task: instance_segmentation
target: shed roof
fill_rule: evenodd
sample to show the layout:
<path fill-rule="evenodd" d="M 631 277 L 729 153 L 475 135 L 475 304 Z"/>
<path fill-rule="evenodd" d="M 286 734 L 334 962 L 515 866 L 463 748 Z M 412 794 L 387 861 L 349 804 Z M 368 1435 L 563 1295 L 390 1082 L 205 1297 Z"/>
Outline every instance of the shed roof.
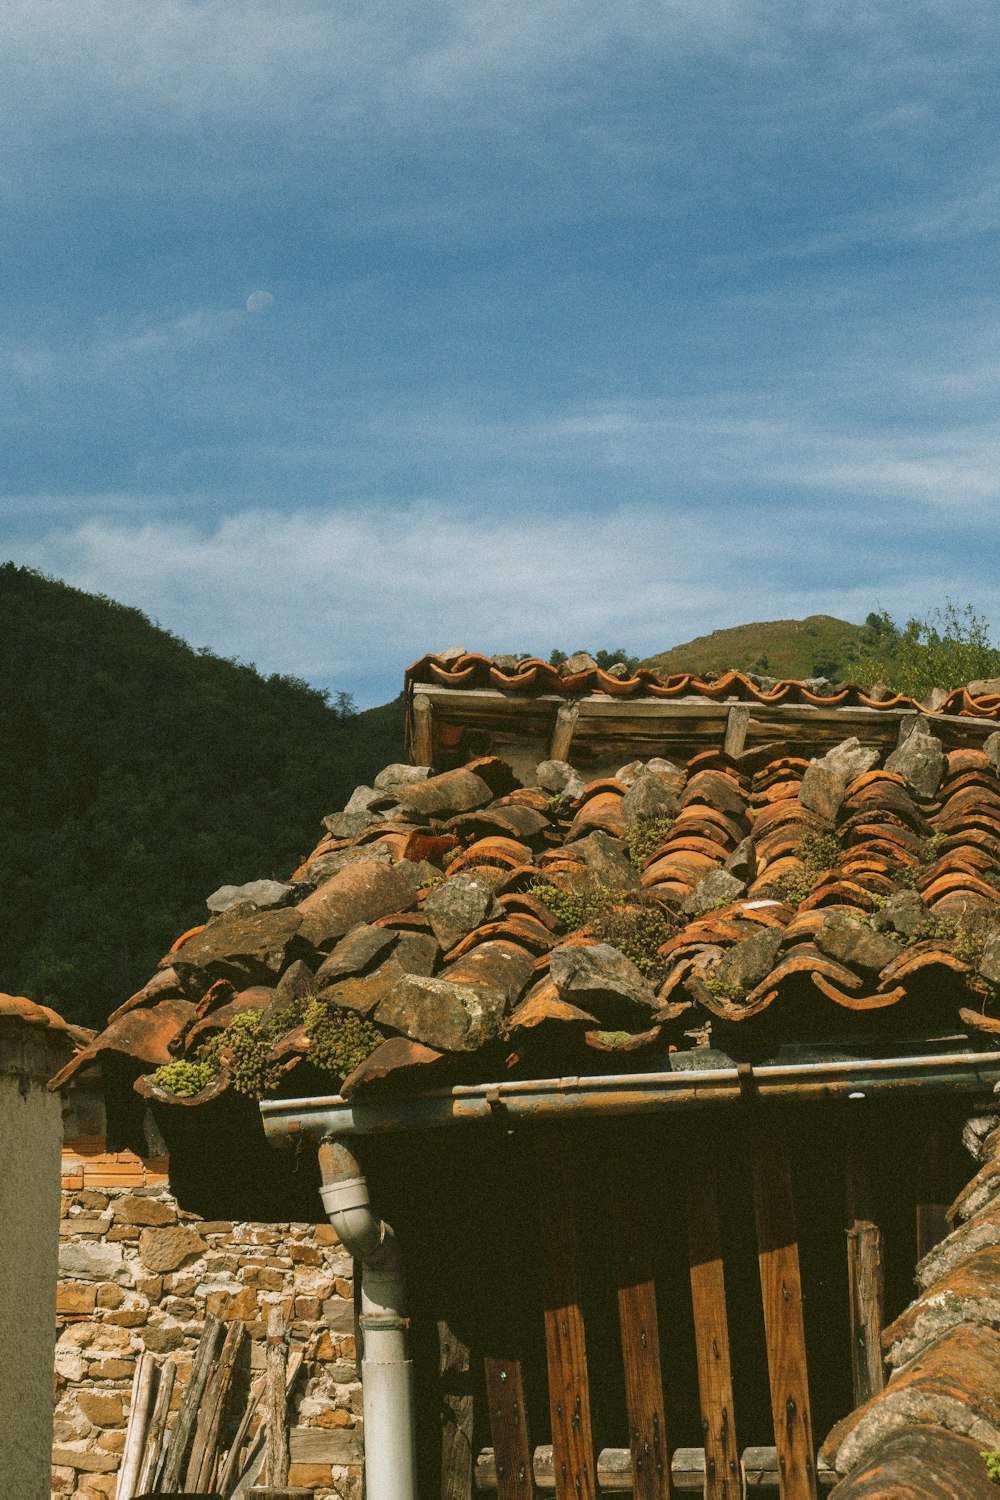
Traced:
<path fill-rule="evenodd" d="M 417 1091 L 454 1081 L 665 1069 L 697 1057 L 774 1058 L 789 1044 L 890 1054 L 904 1038 L 971 1038 L 980 1049 L 1000 1033 L 1000 733 L 1000 693 L 957 689 L 930 711 L 910 701 L 805 683 L 764 684 L 734 672 L 715 680 L 604 673 L 592 666 L 562 676 L 545 663 L 453 653 L 422 658 L 406 675 L 411 694 L 430 681 L 465 694 L 488 682 L 510 702 L 519 694 L 724 702 L 784 705 L 781 743 L 750 746 L 716 728 L 715 743 L 677 761 L 649 755 L 589 780 L 569 763 L 545 762 L 521 781 L 501 755 L 464 756 L 460 737 L 452 736 L 452 768 L 389 767 L 326 821 L 321 841 L 290 878 L 215 893 L 207 924 L 179 937 L 148 983 L 113 1014 L 103 1033 L 53 1081 L 61 1084 L 90 1059 L 115 1059 L 140 1092 L 162 1102 L 197 1106 L 255 1081 L 282 1093 Z M 189 1095 L 164 1088 L 156 1069 L 187 1062 Z M 821 704 L 827 726 L 817 755 L 814 711 Z M 346 1043 L 329 1028 L 347 1017 Z"/>

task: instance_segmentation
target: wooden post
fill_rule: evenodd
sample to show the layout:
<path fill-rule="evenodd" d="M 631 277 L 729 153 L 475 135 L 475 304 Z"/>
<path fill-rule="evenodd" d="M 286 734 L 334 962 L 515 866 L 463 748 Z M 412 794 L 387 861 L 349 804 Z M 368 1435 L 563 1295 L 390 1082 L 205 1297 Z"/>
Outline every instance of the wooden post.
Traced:
<path fill-rule="evenodd" d="M 596 1500 L 596 1466 L 591 1420 L 585 1333 L 581 1304 L 575 1207 L 569 1145 L 564 1132 L 546 1129 L 538 1133 L 536 1159 L 541 1235 L 544 1260 L 543 1281 L 548 1380 L 557 1500 Z"/>
<path fill-rule="evenodd" d="M 579 705 L 575 703 L 565 703 L 557 711 L 549 748 L 549 758 L 553 760 L 568 761 L 572 741 L 579 713 Z"/>
<path fill-rule="evenodd" d="M 207 1385 L 200 1409 L 185 1480 L 186 1489 L 196 1493 L 210 1490 L 217 1462 L 220 1430 L 240 1350 L 246 1335 L 242 1323 L 234 1322 L 229 1326 L 218 1362 Z"/>
<path fill-rule="evenodd" d="M 124 1500 L 131 1500 L 138 1493 L 137 1481 L 141 1466 L 150 1414 L 156 1368 L 155 1359 L 151 1351 L 143 1351 L 140 1355 L 135 1369 L 128 1422 L 118 1481 L 117 1493 Z"/>
<path fill-rule="evenodd" d="M 800 1269 L 790 1166 L 785 1141 L 779 1129 L 773 1127 L 748 1088 L 744 1117 L 750 1129 L 750 1150 L 759 1265 L 781 1500 L 817 1500 L 816 1459 L 812 1433 Z"/>
<path fill-rule="evenodd" d="M 289 1463 L 286 1382 L 287 1352 L 283 1314 L 280 1305 L 272 1304 L 268 1313 L 266 1358 L 265 1415 L 267 1430 L 267 1443 L 265 1463 L 265 1485 L 274 1488 L 287 1486 Z"/>
<path fill-rule="evenodd" d="M 734 759 L 743 753 L 750 716 L 750 707 L 740 705 L 732 708 L 727 718 L 724 746 L 724 753 L 729 757 Z"/>
<path fill-rule="evenodd" d="M 634 1500 L 670 1500 L 670 1449 L 667 1441 L 656 1298 L 648 1220 L 633 1197 L 626 1198 L 621 1175 L 624 1166 L 619 1158 L 609 1164 L 606 1182 L 613 1218 L 618 1307 L 623 1360 Z"/>
<path fill-rule="evenodd" d="M 688 1172 L 687 1203 L 690 1279 L 694 1317 L 700 1405 L 705 1453 L 705 1500 L 740 1500 L 740 1462 L 735 1422 L 724 1272 L 715 1175 L 711 1162 L 705 1162 Z"/>
<path fill-rule="evenodd" d="M 856 1408 L 884 1389 L 885 1378 L 881 1342 L 884 1319 L 884 1280 L 881 1230 L 876 1220 L 871 1184 L 862 1142 L 853 1121 L 848 1137 L 846 1165 L 846 1182 L 848 1206 L 847 1251 L 853 1401 Z"/>
<path fill-rule="evenodd" d="M 534 1495 L 532 1452 L 525 1401 L 521 1358 L 487 1354 L 485 1361 L 485 1371 L 490 1430 L 493 1441 L 497 1481 L 497 1493 L 501 1500 L 531 1500 Z"/>
<path fill-rule="evenodd" d="M 439 1375 L 443 1383 L 440 1412 L 442 1429 L 441 1468 L 441 1500 L 473 1500 L 473 1399 L 470 1382 L 471 1351 L 445 1320 L 438 1320 L 439 1356 Z"/>
<path fill-rule="evenodd" d="M 433 712 L 430 700 L 424 694 L 414 692 L 411 702 L 413 726 L 412 757 L 415 765 L 429 767 L 433 765 Z"/>
<path fill-rule="evenodd" d="M 163 1454 L 165 1436 L 172 1392 L 176 1373 L 176 1361 L 168 1357 L 160 1369 L 155 1401 L 147 1432 L 144 1450 L 135 1493 L 142 1495 L 156 1487 Z"/>
<path fill-rule="evenodd" d="M 204 1330 L 195 1355 L 187 1387 L 173 1429 L 169 1435 L 166 1458 L 160 1482 L 161 1489 L 168 1494 L 179 1489 L 182 1470 L 206 1385 L 224 1336 L 225 1325 L 210 1313 L 206 1318 Z"/>
<path fill-rule="evenodd" d="M 525 1396 L 522 1355 L 526 1338 L 521 1289 L 514 1284 L 513 1268 L 521 1263 L 523 1248 L 515 1231 L 524 1225 L 524 1206 L 520 1199 L 527 1176 L 523 1141 L 502 1135 L 495 1144 L 494 1158 L 495 1170 L 488 1181 L 492 1204 L 495 1309 L 487 1339 L 484 1362 L 488 1417 L 493 1442 L 498 1500 L 533 1500 L 535 1492 L 529 1418 Z"/>

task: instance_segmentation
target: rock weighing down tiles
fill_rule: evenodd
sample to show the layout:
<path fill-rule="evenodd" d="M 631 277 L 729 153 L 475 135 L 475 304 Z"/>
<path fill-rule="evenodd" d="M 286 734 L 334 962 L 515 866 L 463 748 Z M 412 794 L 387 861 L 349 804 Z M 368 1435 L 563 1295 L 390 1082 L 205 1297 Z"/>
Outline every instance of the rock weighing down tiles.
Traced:
<path fill-rule="evenodd" d="M 232 1085 L 231 1054 L 221 1047 L 221 1067 L 200 1093 L 178 1098 L 152 1080 L 153 1071 L 173 1061 L 204 1062 L 206 1049 L 244 1012 L 269 1040 L 272 1085 L 294 1071 L 296 1092 L 421 1087 L 440 1076 L 455 1080 L 601 1070 L 669 1066 L 671 1055 L 709 1041 L 735 1057 L 794 1037 L 806 1014 L 809 1038 L 928 1027 L 989 1035 L 1000 1030 L 1000 790 L 995 745 L 947 750 L 927 714 L 889 758 L 849 737 L 814 761 L 781 748 L 771 759 L 702 751 L 682 766 L 654 758 L 585 785 L 571 766 L 549 761 L 540 768 L 545 786 L 522 787 L 505 761 L 490 755 L 437 775 L 422 767 L 390 767 L 326 820 L 321 842 L 289 881 L 252 884 L 209 898 L 217 910 L 203 926 L 179 938 L 145 988 L 125 1002 L 64 1077 L 89 1058 L 117 1058 L 148 1097 L 188 1106 L 218 1097 Z M 351 1079 L 325 1070 L 302 1009 L 306 998 L 319 999 L 324 1015 L 370 1019 L 384 1041 Z M 439 670 L 482 675 L 484 658 L 454 658 Z M 546 674 L 514 665 L 515 691 Z M 811 687 L 783 684 L 784 697 L 809 702 Z M 728 688 L 760 697 L 752 681 L 733 678 Z M 956 711 L 972 700 L 960 693 L 947 700 Z M 856 689 L 823 702 L 857 701 Z"/>

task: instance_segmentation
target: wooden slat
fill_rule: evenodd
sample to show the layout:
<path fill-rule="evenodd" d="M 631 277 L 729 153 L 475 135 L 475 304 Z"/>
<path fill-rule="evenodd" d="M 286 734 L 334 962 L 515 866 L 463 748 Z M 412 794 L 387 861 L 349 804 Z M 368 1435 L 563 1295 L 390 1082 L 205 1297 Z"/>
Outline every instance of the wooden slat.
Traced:
<path fill-rule="evenodd" d="M 523 1288 L 515 1283 L 525 1253 L 524 1237 L 534 1234 L 535 1214 L 521 1202 L 522 1183 L 531 1179 L 522 1138 L 504 1134 L 496 1141 L 486 1182 L 490 1201 L 485 1213 L 483 1233 L 488 1234 L 492 1261 L 492 1318 L 485 1336 L 484 1363 L 488 1419 L 496 1456 L 497 1491 L 501 1500 L 532 1500 L 535 1494 L 530 1428 L 522 1361 L 526 1333 Z"/>
<path fill-rule="evenodd" d="M 728 714 L 724 744 L 724 753 L 733 758 L 738 757 L 744 750 L 748 727 L 751 715 L 750 706 L 740 705 L 732 708 Z"/>
<path fill-rule="evenodd" d="M 853 1403 L 859 1407 L 884 1388 L 885 1378 L 881 1339 L 884 1317 L 884 1279 L 881 1229 L 878 1225 L 865 1146 L 858 1124 L 853 1123 L 848 1137 L 846 1167 L 847 1216 L 847 1258 Z"/>
<path fill-rule="evenodd" d="M 885 1378 L 881 1346 L 881 1335 L 884 1322 L 884 1290 L 882 1238 L 878 1224 L 857 1219 L 847 1234 L 847 1242 L 853 1399 L 855 1407 L 862 1405 L 884 1388 Z"/>
<path fill-rule="evenodd" d="M 548 1380 L 557 1500 L 596 1500 L 596 1465 L 591 1420 L 589 1384 L 584 1323 L 581 1304 L 576 1218 L 569 1143 L 563 1131 L 547 1129 L 538 1133 L 536 1163 L 543 1256 L 543 1284 Z"/>
<path fill-rule="evenodd" d="M 817 1500 L 815 1452 L 812 1435 L 800 1268 L 790 1166 L 785 1142 L 779 1130 L 768 1128 L 762 1107 L 753 1104 L 744 1114 L 749 1126 L 759 1271 L 763 1305 L 775 1440 L 781 1500 Z"/>
<path fill-rule="evenodd" d="M 441 1379 L 441 1500 L 471 1500 L 473 1489 L 473 1399 L 470 1380 L 471 1357 L 469 1348 L 447 1321 L 438 1319 L 439 1373 Z"/>
<path fill-rule="evenodd" d="M 687 1182 L 687 1210 L 690 1276 L 696 1343 L 700 1407 L 706 1458 L 705 1500 L 737 1500 L 740 1493 L 740 1472 L 734 1409 L 723 1259 L 715 1175 L 710 1161 L 692 1165 Z"/>
<path fill-rule="evenodd" d="M 532 1452 L 525 1399 L 521 1360 L 517 1357 L 486 1355 L 485 1370 L 489 1420 L 495 1458 L 496 1489 L 501 1500 L 531 1500 L 534 1494 Z"/>
<path fill-rule="evenodd" d="M 210 1313 L 206 1318 L 203 1333 L 196 1351 L 189 1378 L 174 1426 L 169 1435 L 166 1457 L 160 1483 L 165 1494 L 178 1489 L 205 1388 L 225 1337 L 225 1324 Z"/>
<path fill-rule="evenodd" d="M 637 1500 L 667 1500 L 671 1493 L 669 1448 L 667 1439 L 655 1286 L 650 1239 L 650 1226 L 633 1193 L 626 1194 L 619 1161 L 617 1172 L 608 1175 L 607 1183 L 614 1224 L 615 1266 L 629 1436 L 633 1492 Z"/>
<path fill-rule="evenodd" d="M 579 714 L 579 705 L 575 703 L 564 703 L 557 711 L 549 749 L 549 758 L 553 760 L 568 761 L 571 745 Z"/>

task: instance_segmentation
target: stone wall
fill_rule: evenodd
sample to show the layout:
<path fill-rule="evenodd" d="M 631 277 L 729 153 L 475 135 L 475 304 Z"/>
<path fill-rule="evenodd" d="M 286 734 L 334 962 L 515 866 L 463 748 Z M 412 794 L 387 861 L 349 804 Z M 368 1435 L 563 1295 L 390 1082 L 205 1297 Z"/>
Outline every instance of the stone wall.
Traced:
<path fill-rule="evenodd" d="M 328 1223 L 209 1222 L 179 1208 L 162 1171 L 151 1170 L 135 1157 L 86 1154 L 71 1150 L 64 1155 L 59 1281 L 56 1300 L 55 1413 L 52 1496 L 114 1496 L 136 1357 L 145 1348 L 178 1361 L 177 1407 L 206 1314 L 244 1322 L 251 1337 L 251 1368 L 261 1370 L 268 1303 L 282 1303 L 293 1347 L 306 1349 L 305 1369 L 296 1384 L 291 1415 L 291 1483 L 313 1488 L 317 1500 L 359 1500 L 362 1490 L 361 1389 L 355 1363 L 352 1264 Z"/>

